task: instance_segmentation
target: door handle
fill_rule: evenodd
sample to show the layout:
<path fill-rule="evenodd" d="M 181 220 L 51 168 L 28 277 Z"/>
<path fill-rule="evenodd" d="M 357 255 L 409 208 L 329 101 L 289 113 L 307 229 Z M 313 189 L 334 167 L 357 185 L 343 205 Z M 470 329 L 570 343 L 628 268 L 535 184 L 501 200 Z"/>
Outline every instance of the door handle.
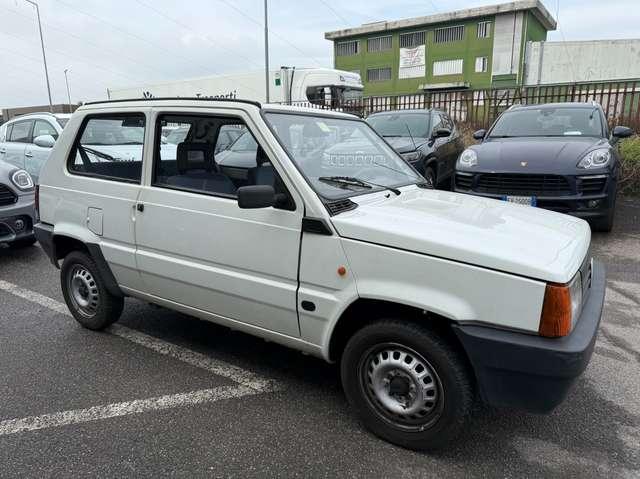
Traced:
<path fill-rule="evenodd" d="M 29 158 L 33 157 L 33 154 L 30 152 L 26 152 L 25 155 L 25 157 L 29 157 Z"/>
<path fill-rule="evenodd" d="M 5 149 L 1 149 L 0 152 L 0 154 L 6 154 L 6 150 Z"/>
<path fill-rule="evenodd" d="M 144 204 L 140 203 L 137 203 L 136 208 L 138 212 L 143 212 L 144 210 Z"/>

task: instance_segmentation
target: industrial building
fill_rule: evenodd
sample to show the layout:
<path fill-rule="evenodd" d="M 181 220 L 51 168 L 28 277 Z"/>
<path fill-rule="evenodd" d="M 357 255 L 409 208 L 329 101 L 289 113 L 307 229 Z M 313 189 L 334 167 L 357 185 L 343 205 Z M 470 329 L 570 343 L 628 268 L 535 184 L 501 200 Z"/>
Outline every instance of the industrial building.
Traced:
<path fill-rule="evenodd" d="M 513 2 L 395 21 L 387 21 L 365 24 L 358 27 L 324 33 L 326 38 L 334 43 L 334 68 L 360 73 L 365 87 L 365 95 L 390 95 L 449 89 L 469 89 L 516 86 L 524 83 L 525 50 L 527 43 L 545 41 L 548 32 L 556 29 L 556 21 L 539 0 L 521 0 Z"/>

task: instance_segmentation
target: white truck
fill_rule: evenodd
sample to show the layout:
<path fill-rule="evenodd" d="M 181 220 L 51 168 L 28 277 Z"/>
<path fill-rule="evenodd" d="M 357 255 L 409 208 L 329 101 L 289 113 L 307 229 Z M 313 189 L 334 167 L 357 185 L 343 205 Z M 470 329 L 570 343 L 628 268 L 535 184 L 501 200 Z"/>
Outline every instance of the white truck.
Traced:
<path fill-rule="evenodd" d="M 283 67 L 278 70 L 272 70 L 270 74 L 269 103 L 307 103 L 330 106 L 340 104 L 345 100 L 357 100 L 362 97 L 363 87 L 359 73 L 323 68 L 307 68 Z M 110 100 L 144 98 L 183 97 L 194 97 L 206 99 L 244 99 L 257 101 L 263 103 L 267 101 L 266 94 L 265 75 L 263 70 L 239 74 L 213 76 L 115 89 L 107 89 L 107 95 Z"/>

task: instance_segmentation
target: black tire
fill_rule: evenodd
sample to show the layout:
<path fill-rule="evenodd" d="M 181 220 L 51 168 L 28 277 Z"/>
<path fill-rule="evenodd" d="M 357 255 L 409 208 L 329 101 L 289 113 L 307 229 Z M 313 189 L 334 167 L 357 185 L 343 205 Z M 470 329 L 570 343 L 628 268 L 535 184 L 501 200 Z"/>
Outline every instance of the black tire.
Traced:
<path fill-rule="evenodd" d="M 83 327 L 93 330 L 102 330 L 118 320 L 124 307 L 124 299 L 113 295 L 105 288 L 103 280 L 95 263 L 91 257 L 84 252 L 74 251 L 67 255 L 63 262 L 60 273 L 63 296 L 68 307 L 73 316 Z M 86 298 L 81 294 L 86 291 Z"/>
<path fill-rule="evenodd" d="M 611 232 L 613 228 L 614 223 L 615 211 L 615 205 L 616 201 L 614 200 L 607 213 L 605 217 L 591 222 L 591 227 L 593 231 L 598 232 Z"/>
<path fill-rule="evenodd" d="M 37 241 L 35 237 L 30 237 L 32 238 L 25 238 L 14 241 L 10 243 L 9 244 L 10 247 L 16 249 L 28 247 L 34 245 Z"/>
<path fill-rule="evenodd" d="M 443 447 L 458 435 L 471 415 L 474 401 L 474 383 L 465 358 L 441 335 L 430 328 L 405 321 L 391 319 L 376 322 L 364 327 L 353 335 L 348 342 L 341 359 L 341 372 L 343 387 L 348 400 L 367 429 L 388 442 L 413 450 L 433 450 Z M 427 369 L 418 382 L 423 387 L 423 383 L 436 390 L 429 405 L 428 393 L 422 396 L 427 401 L 414 401 L 408 405 L 424 404 L 424 408 L 412 416 L 399 415 L 386 408 L 383 401 L 391 402 L 393 408 L 402 405 L 393 403 L 392 389 L 396 376 L 400 376 L 399 387 L 403 387 L 402 362 L 409 365 L 408 369 L 418 371 L 423 363 Z M 378 385 L 384 384 L 382 395 L 375 392 L 376 377 L 386 376 Z M 391 368 L 389 361 L 397 361 L 400 373 Z M 385 348 L 395 351 L 384 359 Z M 396 352 L 406 354 L 394 358 Z M 409 379 L 405 384 L 417 384 Z"/>
<path fill-rule="evenodd" d="M 432 167 L 428 166 L 429 167 L 425 167 L 423 175 L 425 179 L 427 184 L 428 184 L 434 189 L 436 188 L 437 184 L 437 178 L 434 170 Z"/>

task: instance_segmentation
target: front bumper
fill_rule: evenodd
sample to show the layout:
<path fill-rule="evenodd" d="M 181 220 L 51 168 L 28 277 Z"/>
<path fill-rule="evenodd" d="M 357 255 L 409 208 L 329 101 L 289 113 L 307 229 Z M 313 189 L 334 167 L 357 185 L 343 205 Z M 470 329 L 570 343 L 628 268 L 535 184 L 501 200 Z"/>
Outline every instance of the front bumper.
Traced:
<path fill-rule="evenodd" d="M 467 194 L 501 200 L 507 195 L 526 196 L 536 196 L 536 207 L 571 215 L 587 220 L 593 220 L 606 217 L 614 204 L 616 188 L 616 179 L 609 175 L 595 175 L 567 176 L 569 191 L 562 195 L 538 194 L 532 192 L 516 193 L 488 192 L 478 191 L 475 178 L 479 174 L 470 174 L 466 172 L 456 172 L 454 191 Z M 597 191 L 589 190 L 583 192 L 583 178 L 591 178 L 599 177 L 605 180 L 601 188 Z M 470 183 L 460 181 L 462 177 L 473 178 Z"/>
<path fill-rule="evenodd" d="M 579 319 L 570 335 L 563 338 L 547 338 L 478 326 L 455 325 L 454 330 L 466 351 L 475 372 L 482 398 L 488 404 L 499 407 L 512 407 L 540 413 L 551 411 L 563 401 L 574 381 L 585 369 L 592 355 L 602 311 L 606 286 L 603 264 L 594 261 L 590 292 Z"/>
<path fill-rule="evenodd" d="M 34 237 L 33 226 L 37 220 L 35 206 L 35 194 L 31 193 L 18 196 L 17 202 L 11 205 L 0 207 L 0 243 L 9 243 L 18 240 L 29 239 Z"/>

